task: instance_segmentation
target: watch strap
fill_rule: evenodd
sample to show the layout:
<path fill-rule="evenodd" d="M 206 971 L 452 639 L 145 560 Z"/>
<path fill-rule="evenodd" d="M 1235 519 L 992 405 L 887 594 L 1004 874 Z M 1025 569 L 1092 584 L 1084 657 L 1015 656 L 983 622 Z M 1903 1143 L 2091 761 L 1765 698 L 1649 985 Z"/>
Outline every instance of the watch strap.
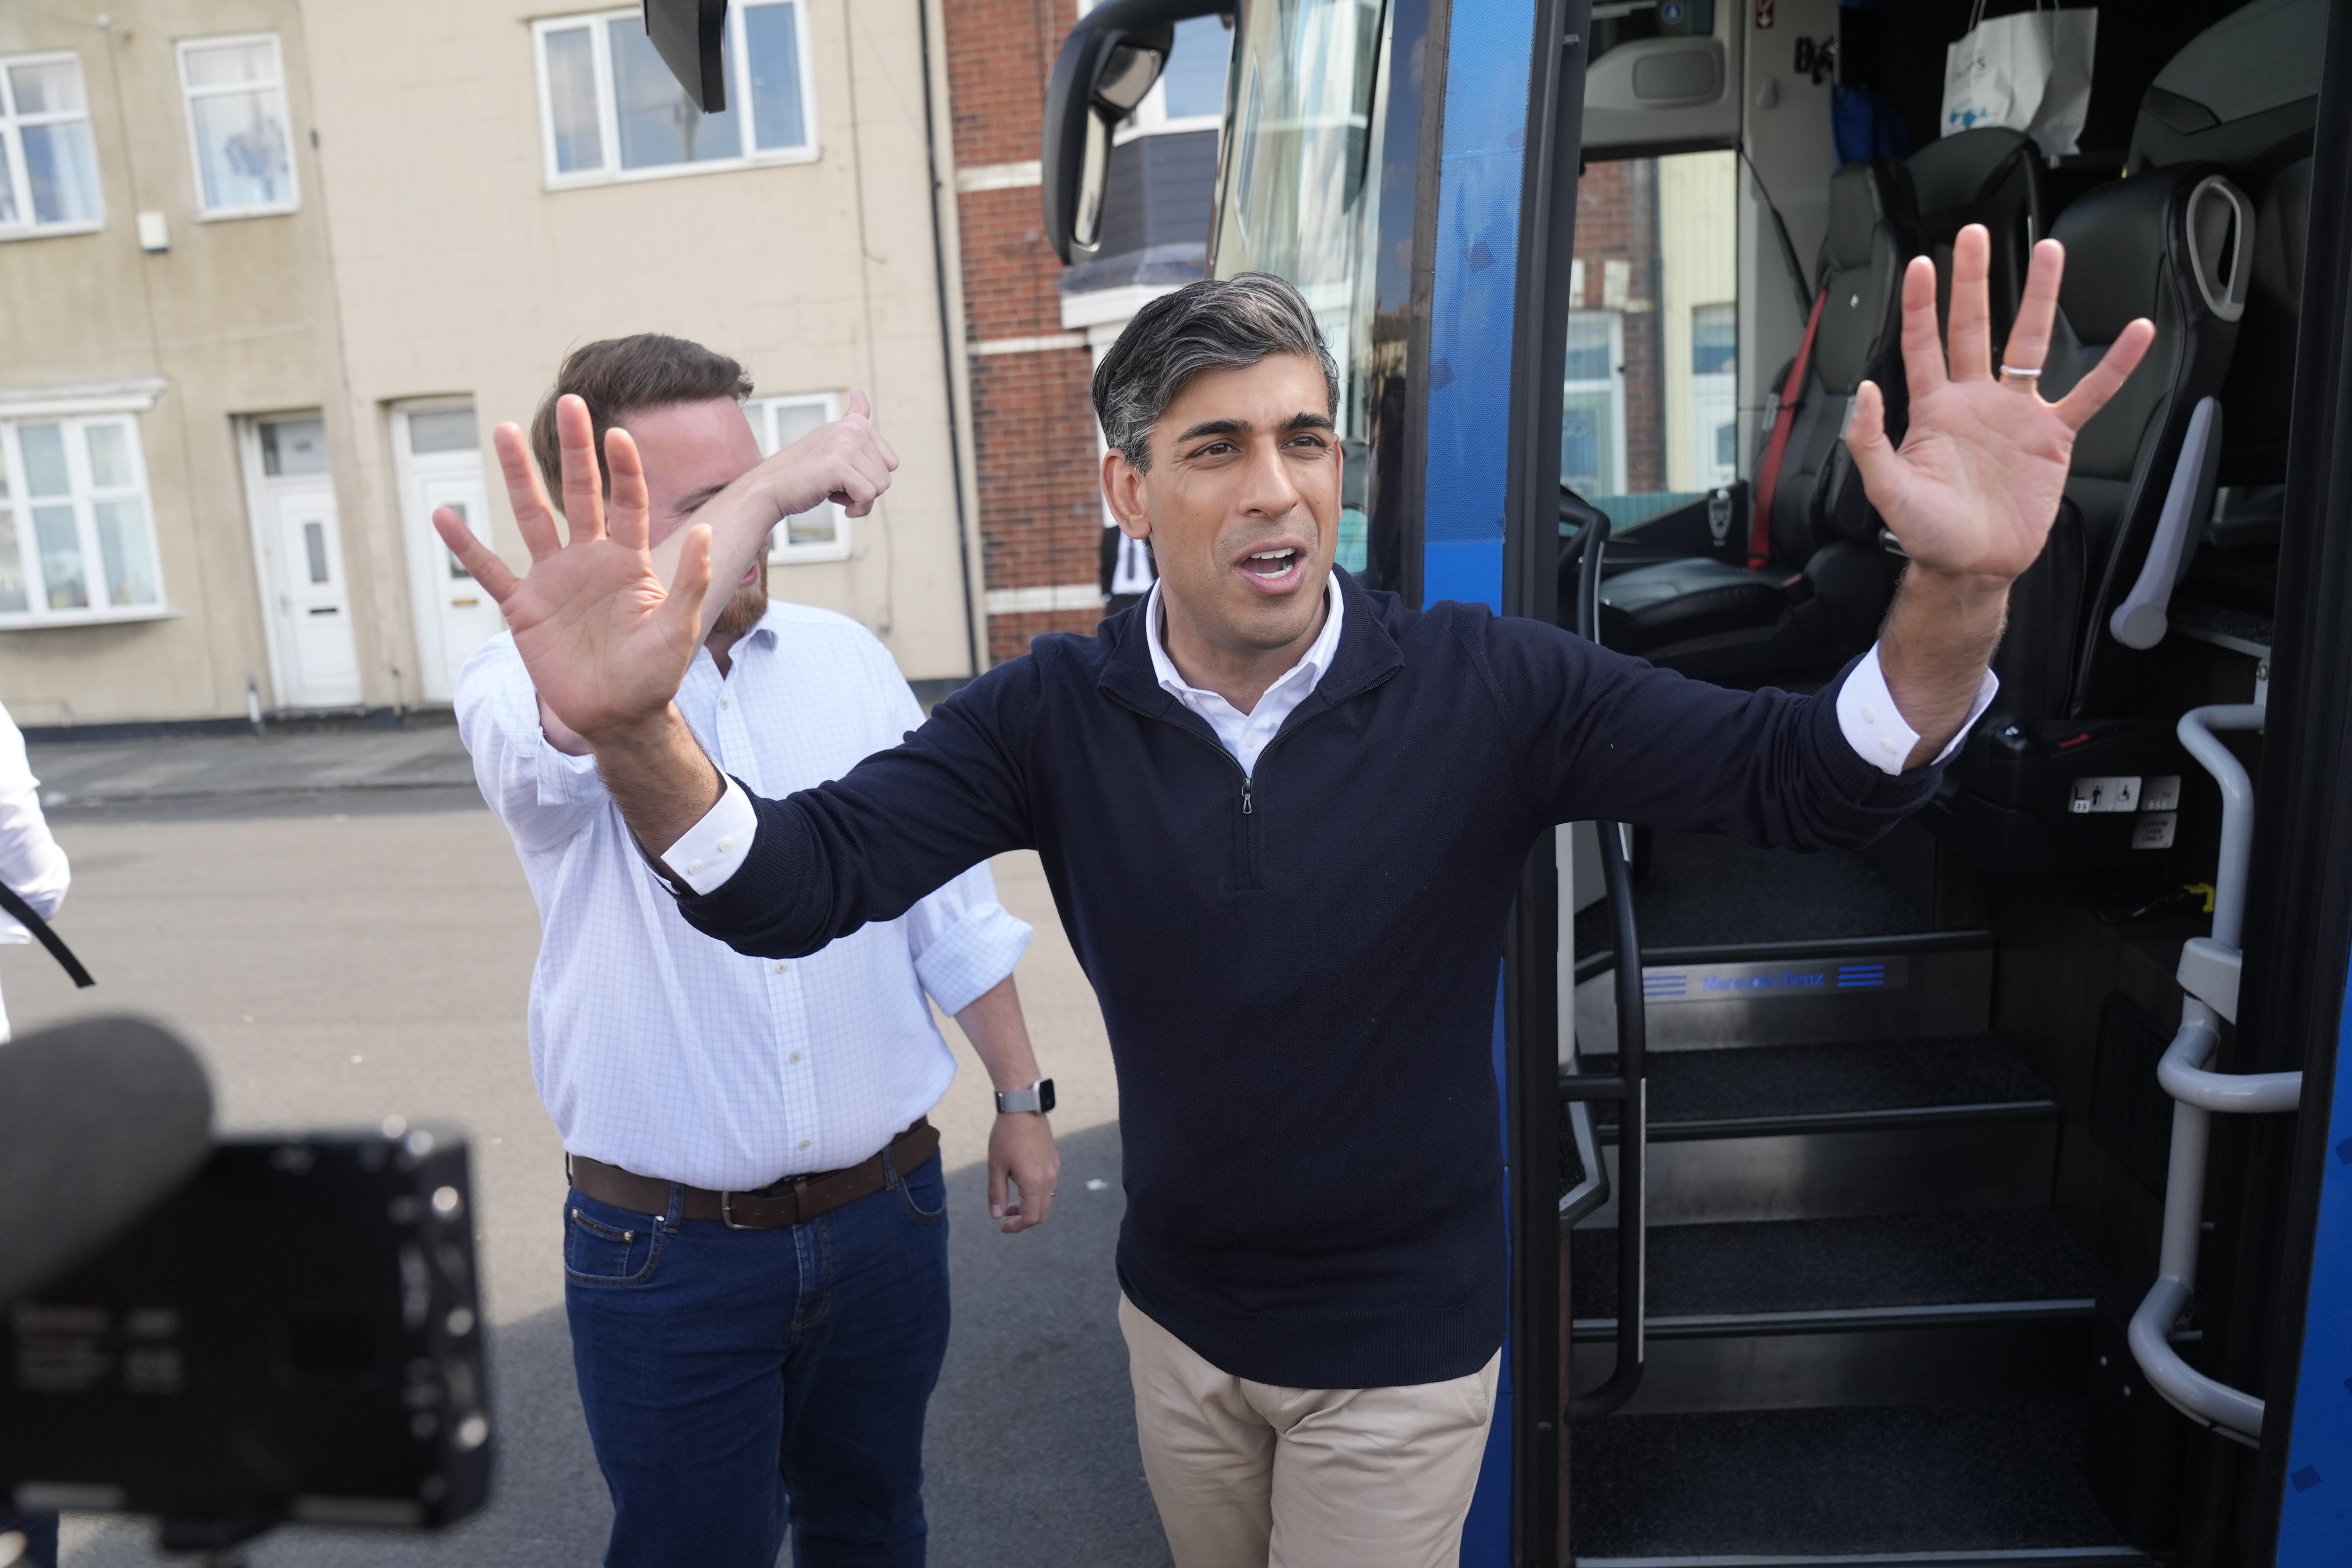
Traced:
<path fill-rule="evenodd" d="M 995 1091 L 996 1109 L 999 1114 L 1008 1114 L 1032 1112 L 1045 1113 L 1054 1110 L 1055 1100 L 1054 1082 L 1050 1078 L 1042 1078 L 1027 1089 Z"/>

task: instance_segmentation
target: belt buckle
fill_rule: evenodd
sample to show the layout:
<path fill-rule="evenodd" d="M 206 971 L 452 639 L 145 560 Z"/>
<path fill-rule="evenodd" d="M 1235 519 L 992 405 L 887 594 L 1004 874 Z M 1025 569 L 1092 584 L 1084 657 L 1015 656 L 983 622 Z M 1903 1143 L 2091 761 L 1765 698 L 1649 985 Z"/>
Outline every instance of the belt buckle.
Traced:
<path fill-rule="evenodd" d="M 775 1227 L 741 1224 L 734 1221 L 731 1215 L 732 1199 L 737 1194 L 732 1191 L 722 1191 L 719 1195 L 722 1224 L 730 1230 L 744 1231 Z M 793 1178 L 792 1194 L 796 1201 L 796 1209 L 805 1208 L 805 1193 L 808 1178 L 803 1175 Z M 755 1194 L 745 1195 L 782 1197 L 782 1194 Z"/>

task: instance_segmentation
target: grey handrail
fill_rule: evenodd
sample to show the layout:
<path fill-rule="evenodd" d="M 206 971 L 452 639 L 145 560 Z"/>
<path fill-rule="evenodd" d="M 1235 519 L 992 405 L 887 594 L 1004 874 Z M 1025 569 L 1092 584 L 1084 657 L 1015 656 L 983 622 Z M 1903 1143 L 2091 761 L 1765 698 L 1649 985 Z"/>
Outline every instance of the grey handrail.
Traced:
<path fill-rule="evenodd" d="M 2185 747 L 2215 778 L 2222 795 L 2223 814 L 2211 935 L 2185 944 L 2179 974 L 2184 989 L 2181 1026 L 2158 1067 L 2159 1084 L 2176 1100 L 2158 1279 L 2135 1313 L 2126 1335 L 2133 1356 L 2155 1390 L 2183 1415 L 2244 1443 L 2260 1438 L 2264 1415 L 2263 1401 L 2192 1369 L 2171 1346 L 2170 1336 L 2190 1304 L 2201 1237 L 2204 1181 L 2211 1113 L 2273 1113 L 2294 1109 L 2300 1098 L 2300 1072 L 2241 1075 L 2210 1072 L 2204 1068 L 2219 1043 L 2219 1022 L 2234 1016 L 2252 835 L 2252 790 L 2245 771 L 2214 732 L 2219 730 L 2260 730 L 2265 715 L 2262 706 L 2202 707 L 2183 715 L 2177 731 Z"/>
<path fill-rule="evenodd" d="M 2153 648 L 2168 635 L 2169 595 L 2189 567 L 2211 510 L 2221 446 L 2221 410 L 2216 397 L 2201 398 L 2192 412 L 2168 491 L 2139 575 L 2110 616 L 2109 629 L 2116 640 L 2134 649 Z"/>
<path fill-rule="evenodd" d="M 1617 823 L 1596 823 L 1601 860 L 1613 921 L 1619 1071 L 1606 1075 L 1571 1075 L 1561 1078 L 1559 1089 L 1563 1101 L 1611 1099 L 1620 1103 L 1618 1142 L 1616 1361 L 1609 1377 L 1596 1389 L 1571 1396 L 1563 1420 L 1589 1420 L 1612 1414 L 1631 1399 L 1642 1382 L 1645 1360 L 1646 1205 L 1644 1163 L 1646 1145 L 1646 1033 L 1641 959 L 1624 832 Z M 1606 514 L 1595 513 L 1581 539 L 1576 611 L 1578 632 L 1598 644 L 1601 558 L 1611 527 Z"/>

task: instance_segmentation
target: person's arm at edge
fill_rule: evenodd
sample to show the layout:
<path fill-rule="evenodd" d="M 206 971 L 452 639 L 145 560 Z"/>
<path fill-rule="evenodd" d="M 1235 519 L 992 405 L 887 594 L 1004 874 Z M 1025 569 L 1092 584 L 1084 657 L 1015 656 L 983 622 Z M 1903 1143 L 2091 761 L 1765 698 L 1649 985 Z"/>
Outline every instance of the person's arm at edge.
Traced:
<path fill-rule="evenodd" d="M 70 883 L 70 864 L 45 820 L 24 739 L 4 707 L 0 711 L 0 878 L 45 920 L 55 914 L 64 900 Z"/>
<path fill-rule="evenodd" d="M 1047 1116 L 1042 1111 L 997 1114 L 988 1144 L 988 1209 L 1003 1234 L 1014 1234 L 1044 1223 L 1050 1212 L 1058 1183 L 1059 1160 Z M 953 1016 L 998 1090 L 1025 1089 L 1043 1077 L 1030 1040 L 1013 978 L 1008 975 Z"/>

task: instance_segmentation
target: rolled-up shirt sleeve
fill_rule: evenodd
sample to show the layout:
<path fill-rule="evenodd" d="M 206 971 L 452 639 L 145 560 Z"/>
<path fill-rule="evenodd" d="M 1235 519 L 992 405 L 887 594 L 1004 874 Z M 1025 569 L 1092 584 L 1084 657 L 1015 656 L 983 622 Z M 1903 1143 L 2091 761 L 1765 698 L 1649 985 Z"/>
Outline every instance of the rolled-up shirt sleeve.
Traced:
<path fill-rule="evenodd" d="M 538 697 L 510 637 L 503 634 L 484 644 L 466 663 L 457 681 L 454 703 L 459 729 L 485 800 L 523 848 L 551 848 L 575 835 L 610 799 L 592 755 L 566 754 L 549 742 L 541 727 Z"/>
<path fill-rule="evenodd" d="M 902 921 L 918 978 L 941 1011 L 953 1016 L 1013 974 L 1031 939 L 1034 928 L 1004 910 L 996 898 L 992 877 L 985 864 L 969 868 L 911 907 Z"/>

